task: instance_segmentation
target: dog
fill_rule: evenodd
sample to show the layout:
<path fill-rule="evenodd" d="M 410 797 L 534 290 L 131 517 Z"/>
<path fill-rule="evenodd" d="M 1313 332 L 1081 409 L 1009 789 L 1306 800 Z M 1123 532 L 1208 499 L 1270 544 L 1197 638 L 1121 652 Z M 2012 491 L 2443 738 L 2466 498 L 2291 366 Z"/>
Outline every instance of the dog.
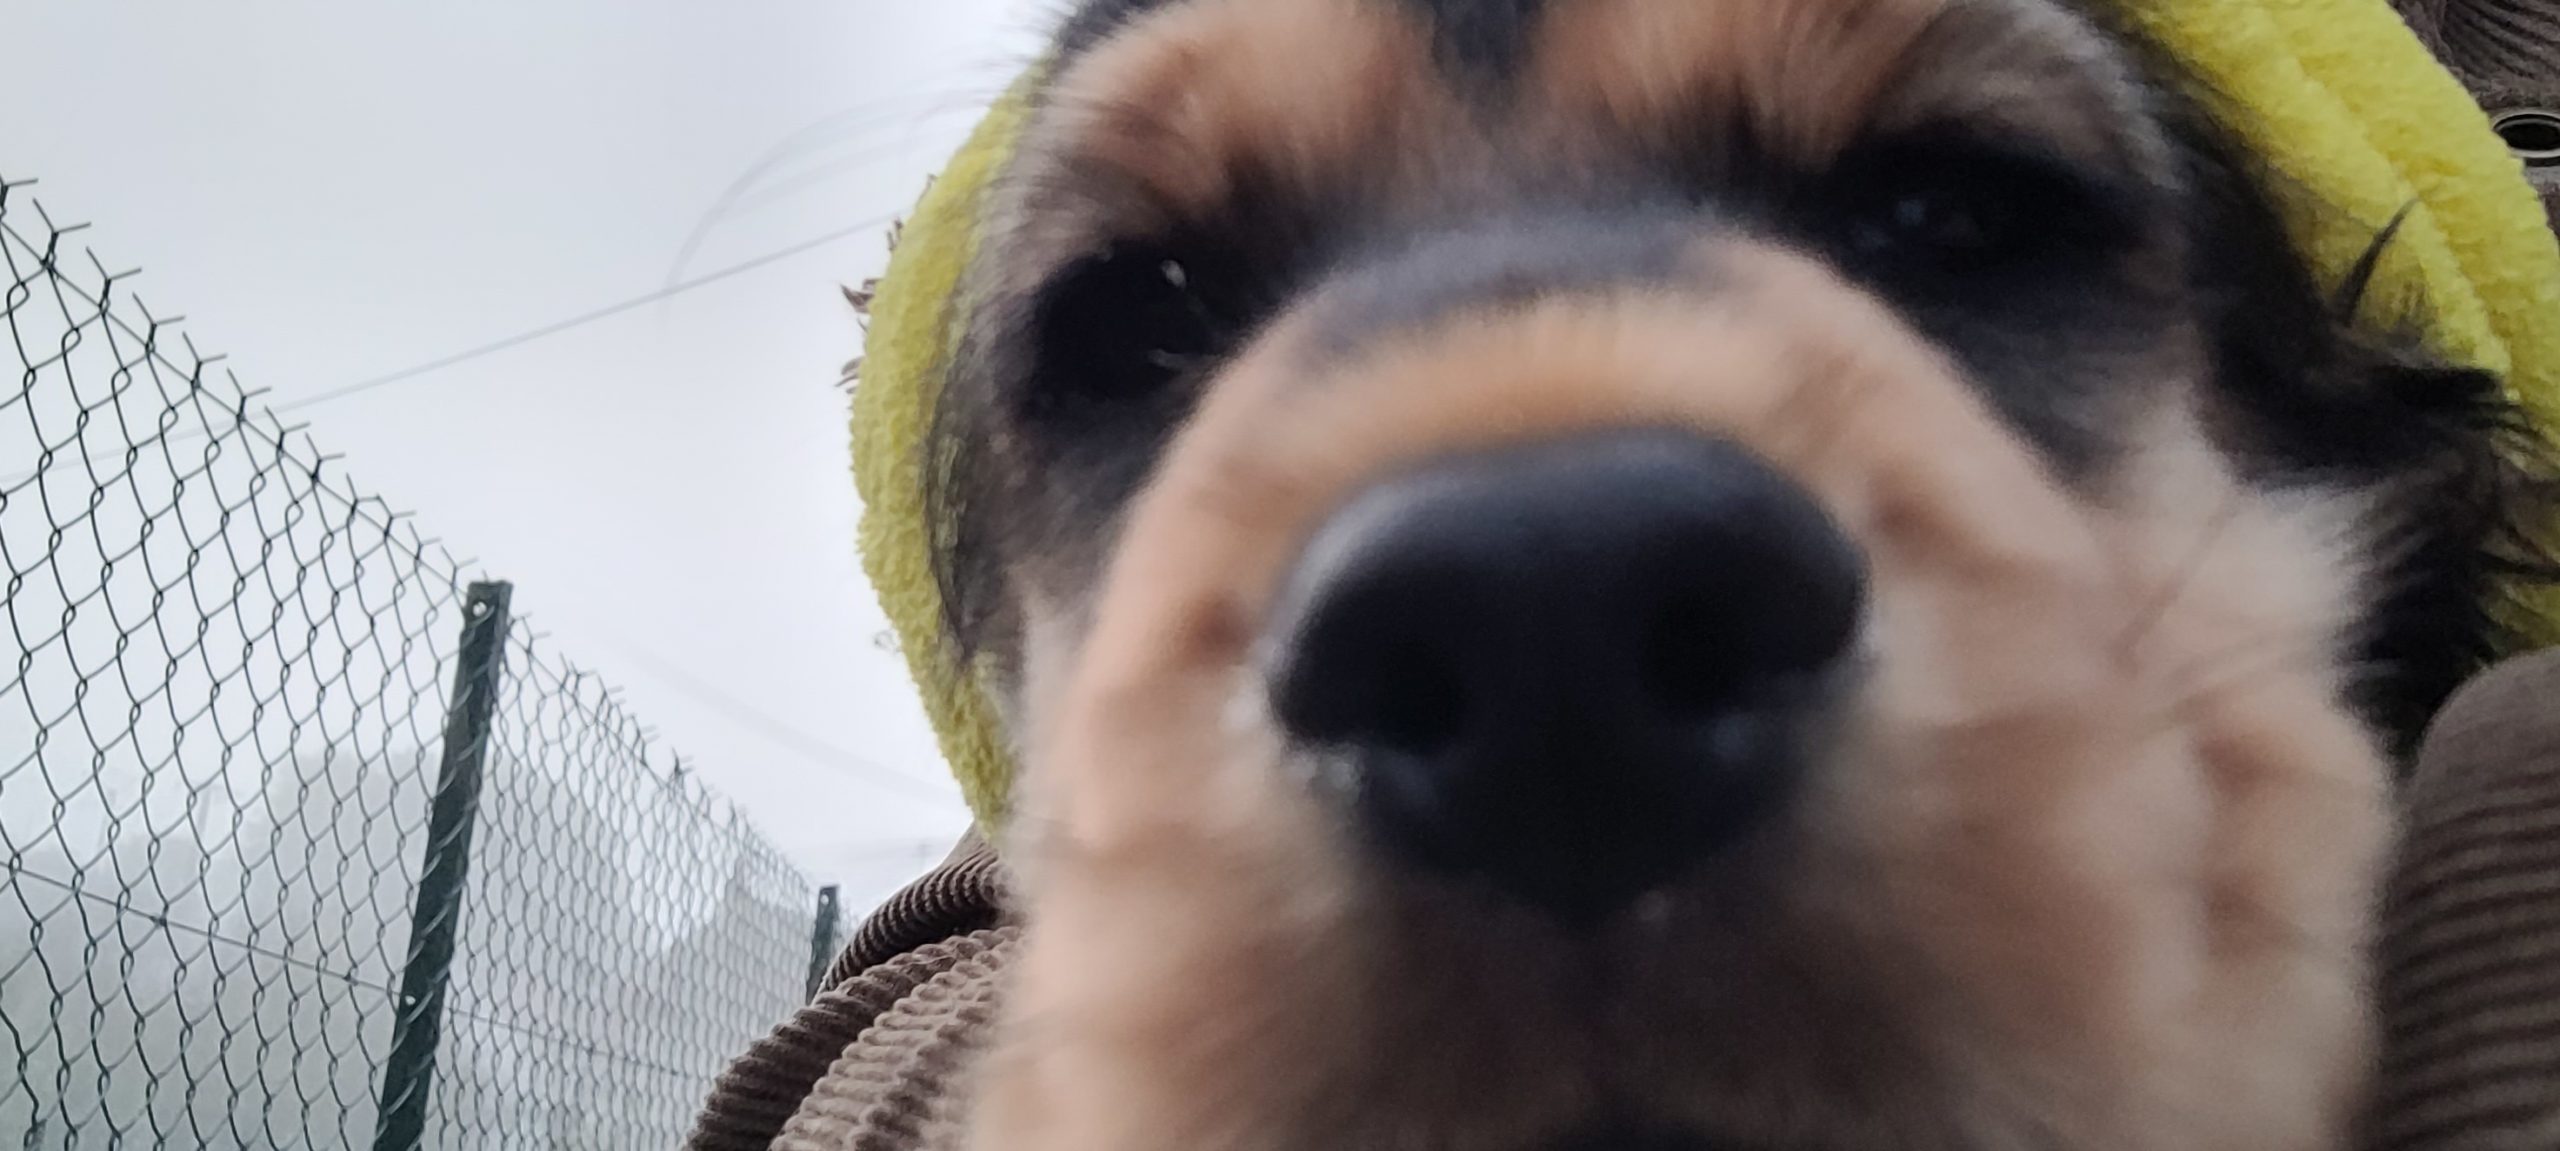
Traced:
<path fill-rule="evenodd" d="M 1048 85 L 995 191 L 965 287 L 971 304 L 928 443 L 933 563 L 952 639 L 987 679 L 1025 770 L 1009 844 L 1028 920 L 997 1043 L 972 1087 L 972 1140 L 987 1151 L 1995 1151 L 2310 1151 L 2346 1141 L 2374 1042 L 2367 954 L 2396 762 L 2449 691 L 2505 639 L 2497 589 L 2553 574 L 2533 532 L 2560 500 L 2495 377 L 2434 361 L 2364 289 L 2395 221 L 2344 285 L 2320 282 L 2282 224 L 2287 189 L 2233 142 L 2227 107 L 2104 10 L 2056 0 L 1090 0 L 1063 23 Z"/>

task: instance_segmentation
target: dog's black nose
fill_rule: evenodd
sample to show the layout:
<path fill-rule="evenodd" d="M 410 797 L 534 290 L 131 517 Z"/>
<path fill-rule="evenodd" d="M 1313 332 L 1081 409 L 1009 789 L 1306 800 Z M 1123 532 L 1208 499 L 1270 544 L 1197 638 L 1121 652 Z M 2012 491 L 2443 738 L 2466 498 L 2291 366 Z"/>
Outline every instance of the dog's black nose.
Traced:
<path fill-rule="evenodd" d="M 1431 869 L 1484 879 L 1506 894 L 1586 927 L 1733 842 L 1778 808 L 1801 772 L 1826 689 L 1852 643 L 1865 599 L 1863 558 L 1809 494 L 1738 444 L 1670 431 L 1631 431 L 1463 457 L 1376 486 L 1336 513 L 1312 539 L 1284 593 L 1272 671 L 1276 715 L 1294 739 L 1348 769 L 1361 819 L 1391 852 Z"/>

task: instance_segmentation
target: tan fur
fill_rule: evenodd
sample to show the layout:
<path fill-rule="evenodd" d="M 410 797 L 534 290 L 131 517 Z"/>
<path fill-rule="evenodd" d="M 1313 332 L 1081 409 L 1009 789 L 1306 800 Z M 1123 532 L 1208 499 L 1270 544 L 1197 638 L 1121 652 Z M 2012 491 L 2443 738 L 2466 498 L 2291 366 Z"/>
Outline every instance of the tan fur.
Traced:
<path fill-rule="evenodd" d="M 1830 158 L 1868 124 L 1878 102 L 1902 69 L 1909 49 L 1944 7 L 1945 0 L 1778 0 L 1774 2 L 1665 4 L 1654 0 L 1595 0 L 1549 6 L 1531 86 L 1556 102 L 1569 138 L 1598 122 L 1646 141 L 1670 138 L 1706 109 L 1740 109 L 1765 140 L 1789 159 L 1813 164 Z"/>
<path fill-rule="evenodd" d="M 1131 513 L 1089 627 L 1025 686 L 1033 733 L 1021 859 L 1032 922 L 1004 1043 L 985 1079 L 974 1137 L 981 1151 L 1289 1151 L 1417 1146 L 1522 1151 L 1606 1106 L 1687 1122 L 1748 1147 L 2310 1151 L 2335 1145 L 2368 1045 L 2361 950 L 2366 894 L 2387 836 L 2379 756 L 2341 708 L 2333 638 L 2351 605 L 2336 506 L 2268 501 L 2235 484 L 2176 388 L 2110 482 L 2082 491 L 2050 476 L 1930 346 L 1861 294 L 1796 256 L 1729 242 L 1693 255 L 1693 289 L 1557 301 L 1417 332 L 1345 363 L 1316 360 L 1302 344 L 1322 299 L 1279 325 L 1221 377 Z M 1820 499 L 1870 558 L 1874 599 L 1861 650 L 1869 672 L 1847 731 L 1793 821 L 1602 937 L 1576 941 L 1462 891 L 1388 873 L 1345 837 L 1309 785 L 1326 767 L 1286 751 L 1260 707 L 1256 645 L 1279 578 L 1321 518 L 1369 483 L 1453 450 L 1629 426 L 1675 426 L 1736 438 Z"/>
<path fill-rule="evenodd" d="M 1147 233 L 1216 211 L 1228 201 L 1234 173 L 1254 170 L 1291 188 L 1325 188 L 1379 168 L 1376 158 L 1410 153 L 1429 141 L 1455 139 L 1456 105 L 1439 89 L 1422 34 L 1382 5 L 1361 0 L 1307 0 L 1277 4 L 1240 0 L 1194 0 L 1100 46 L 1066 75 L 1050 94 L 1023 183 L 1072 183 L 1085 210 L 1069 215 L 1081 232 Z"/>
<path fill-rule="evenodd" d="M 1874 126 L 1887 130 L 1960 123 L 1985 132 L 2008 132 L 2085 163 L 2123 168 L 2154 180 L 2172 180 L 2164 141 L 2147 134 L 2137 111 L 2145 100 L 2138 85 L 2073 27 L 2061 10 L 1983 0 L 1948 5 L 1915 39 L 1872 113 Z"/>
<path fill-rule="evenodd" d="M 1665 4 L 1655 0 L 1603 0 L 1553 5 L 1532 80 L 1556 148 L 1601 156 L 1632 141 L 1641 146 L 1676 148 L 1693 141 L 1702 112 L 1742 111 L 1759 138 L 1787 160 L 1810 168 L 1828 162 L 1864 134 L 1954 124 L 2011 134 L 2088 162 L 2122 165 L 2150 176 L 2165 176 L 2162 142 L 2127 134 L 2140 95 L 2128 76 L 2086 52 L 2086 43 L 2059 13 L 1993 0 L 1786 0 L 1782 2 Z"/>
<path fill-rule="evenodd" d="M 2309 494 L 2278 501 L 2241 487 L 2198 429 L 2194 334 L 2125 353 L 2118 370 L 2158 385 L 2127 456 L 2090 481 L 2057 479 L 1926 339 L 1807 259 L 1730 238 L 1691 251 L 1681 282 L 1473 314 L 1368 344 L 1350 357 L 1318 346 L 1334 301 L 1315 291 L 1218 372 L 1121 528 L 1100 591 L 1018 570 L 1023 675 L 1007 716 L 1028 768 L 1014 843 L 1032 931 L 974 1117 L 979 1151 L 1530 1151 L 1605 1112 L 1687 1124 L 1740 1146 L 1835 1151 L 2318 1151 L 2335 1146 L 2366 1061 L 2365 905 L 2387 836 L 2380 757 L 2342 707 L 2337 634 L 2356 606 L 2348 507 Z M 1323 518 L 1371 484 L 1454 451 L 1638 426 L 1682 427 L 1741 441 L 1813 493 L 1866 554 L 1872 582 L 1859 692 L 1803 803 L 1715 867 L 1593 938 L 1574 938 L 1474 892 L 1384 866 L 1353 840 L 1322 793 L 1334 766 L 1288 748 L 1264 711 L 1261 642 L 1278 584 Z M 1559 179 L 1608 180 L 1632 149 L 1683 148 L 1736 112 L 1787 159 L 1820 165 L 1870 130 L 1952 122 L 2023 136 L 2083 162 L 2156 184 L 2176 178 L 2136 109 L 2140 96 L 2059 13 L 1991 0 L 1584 0 L 1550 5 L 1513 100 L 1470 104 L 1451 92 L 1423 31 L 1380 0 L 1188 0 L 1136 21 L 1064 71 L 996 208 L 1012 275 L 1029 282 L 1112 237 L 1145 236 L 1225 210 L 1237 176 L 1464 216 L 1474 175 L 1549 165 Z M 2139 256 L 2146 276 L 2181 274 L 2165 246 Z"/>

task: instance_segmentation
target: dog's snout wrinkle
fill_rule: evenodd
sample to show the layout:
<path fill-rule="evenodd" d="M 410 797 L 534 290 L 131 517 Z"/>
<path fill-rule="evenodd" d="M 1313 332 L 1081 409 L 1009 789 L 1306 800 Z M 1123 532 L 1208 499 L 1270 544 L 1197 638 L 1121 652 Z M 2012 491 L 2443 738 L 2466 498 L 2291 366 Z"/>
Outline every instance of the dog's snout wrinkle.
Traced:
<path fill-rule="evenodd" d="M 1473 878 L 1576 926 L 1591 926 L 1747 833 L 1784 802 L 1802 765 L 1807 722 L 1852 641 L 1864 604 L 1863 559 L 1807 492 L 1735 443 L 1678 432 L 1632 430 L 1453 459 L 1378 485 L 1353 500 L 1320 529 L 1301 559 L 1275 628 L 1274 709 L 1293 737 L 1325 754 L 1350 757 L 1360 820 L 1392 854 L 1438 872 Z"/>
<path fill-rule="evenodd" d="M 1706 224 L 1695 217 L 1632 209 L 1619 215 L 1523 216 L 1473 224 L 1406 239 L 1345 271 L 1331 293 L 1318 345 L 1336 353 L 1353 352 L 1379 337 L 1444 323 L 1456 316 L 1518 308 L 1554 296 L 1662 286 L 1684 279 L 1684 263 Z"/>

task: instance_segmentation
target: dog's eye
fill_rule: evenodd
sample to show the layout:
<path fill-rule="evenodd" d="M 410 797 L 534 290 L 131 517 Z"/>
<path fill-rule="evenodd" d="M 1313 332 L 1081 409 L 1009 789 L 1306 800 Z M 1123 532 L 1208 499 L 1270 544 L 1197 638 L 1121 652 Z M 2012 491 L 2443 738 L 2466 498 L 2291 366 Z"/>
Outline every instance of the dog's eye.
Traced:
<path fill-rule="evenodd" d="M 2022 269 L 2050 259 L 2098 253 L 2128 236 L 2123 212 L 2107 191 L 2067 167 L 2038 156 L 1940 141 L 1887 148 L 1853 160 L 1833 177 L 1834 234 L 1854 260 L 1917 272 L 1964 273 Z"/>
<path fill-rule="evenodd" d="M 1239 321 L 1229 279 L 1217 262 L 1155 244 L 1128 244 L 1071 264 L 1052 279 L 1038 301 L 1036 379 L 1027 401 L 1034 410 L 1049 411 L 1140 402 L 1163 395 L 1205 371 L 1231 344 Z"/>
<path fill-rule="evenodd" d="M 2013 241 L 2011 221 L 2007 206 L 1943 187 L 1925 187 L 1908 190 L 1853 222 L 1850 240 L 1862 253 L 1877 254 L 1899 249 L 1914 249 L 1943 255 L 1980 254 Z"/>

